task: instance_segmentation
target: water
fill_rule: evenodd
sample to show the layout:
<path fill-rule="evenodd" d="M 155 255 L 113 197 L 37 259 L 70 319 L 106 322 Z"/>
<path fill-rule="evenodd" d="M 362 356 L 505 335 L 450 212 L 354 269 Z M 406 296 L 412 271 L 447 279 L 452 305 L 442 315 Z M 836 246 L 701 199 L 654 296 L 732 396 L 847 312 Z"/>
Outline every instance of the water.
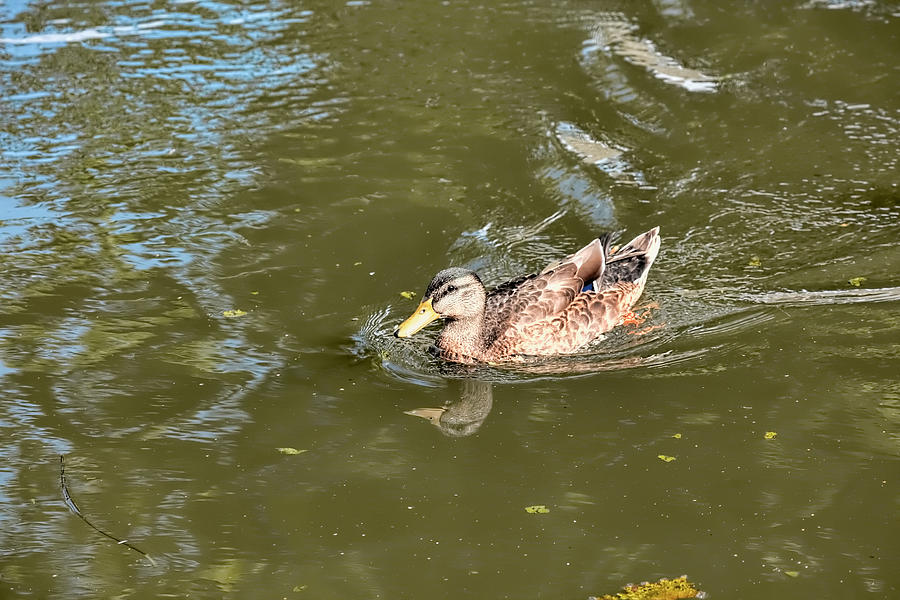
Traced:
<path fill-rule="evenodd" d="M 476 3 L 328 2 L 125 2 L 6 2 L 0 9 L 0 447 L 0 597 L 243 598 L 579 598 L 613 592 L 626 583 L 686 574 L 713 598 L 883 598 L 897 596 L 900 320 L 898 16 L 891 3 L 819 1 L 752 5 L 701 1 Z M 422 292 L 433 274 L 450 264 L 475 268 L 490 285 L 540 267 L 609 228 L 634 234 L 659 224 L 664 242 L 644 296 L 647 324 L 622 329 L 579 356 L 516 368 L 467 369 L 441 364 L 426 352 L 435 330 L 401 341 L 389 333 L 416 305 L 399 292 Z M 95 525 L 151 554 L 153 561 L 96 533 L 69 511 L 60 488 L 59 454 L 67 455 L 67 488 L 80 509 Z M 529 515 L 524 507 L 539 504 L 551 512 Z"/>

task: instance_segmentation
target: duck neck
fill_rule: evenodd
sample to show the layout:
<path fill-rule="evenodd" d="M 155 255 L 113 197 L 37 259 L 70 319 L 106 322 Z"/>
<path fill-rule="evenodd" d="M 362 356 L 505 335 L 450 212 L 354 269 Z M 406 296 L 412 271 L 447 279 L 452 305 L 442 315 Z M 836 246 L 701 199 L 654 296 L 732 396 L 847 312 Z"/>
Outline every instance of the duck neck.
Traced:
<path fill-rule="evenodd" d="M 484 324 L 484 311 L 482 310 L 478 315 L 454 319 L 447 321 L 439 337 L 437 345 L 444 351 L 478 360 L 485 354 Z"/>

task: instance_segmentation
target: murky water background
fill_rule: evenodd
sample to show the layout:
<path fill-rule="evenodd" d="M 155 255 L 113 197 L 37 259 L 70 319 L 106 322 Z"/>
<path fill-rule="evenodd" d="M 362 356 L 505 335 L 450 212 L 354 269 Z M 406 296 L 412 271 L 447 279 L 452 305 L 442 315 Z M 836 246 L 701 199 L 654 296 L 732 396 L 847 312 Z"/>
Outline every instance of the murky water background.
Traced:
<path fill-rule="evenodd" d="M 124 2 L 5 2 L 0 14 L 0 597 L 69 598 L 587 598 L 633 582 L 686 573 L 714 598 L 886 598 L 898 595 L 900 408 L 899 12 L 892 2 L 820 0 L 780 3 L 683 1 L 629 2 Z M 389 332 L 415 305 L 399 292 L 422 292 L 435 271 L 452 264 L 476 268 L 491 285 L 537 268 L 610 228 L 632 234 L 660 225 L 664 243 L 646 292 L 647 328 L 624 328 L 581 356 L 520 369 L 460 369 L 438 363 L 425 352 L 434 331 L 398 341 Z M 90 530 L 63 502 L 58 455 L 67 454 L 67 488 L 91 522 L 153 555 L 154 563 Z M 432 424 L 405 411 L 438 407 Z M 539 503 L 551 512 L 531 515 L 523 508 Z"/>

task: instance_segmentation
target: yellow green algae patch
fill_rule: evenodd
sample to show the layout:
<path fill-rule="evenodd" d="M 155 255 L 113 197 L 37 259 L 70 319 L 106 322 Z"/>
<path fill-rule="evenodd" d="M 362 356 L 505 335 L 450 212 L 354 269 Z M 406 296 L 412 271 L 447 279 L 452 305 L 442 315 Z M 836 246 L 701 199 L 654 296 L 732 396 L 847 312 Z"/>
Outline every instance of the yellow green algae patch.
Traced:
<path fill-rule="evenodd" d="M 610 595 L 596 596 L 591 596 L 589 600 L 677 600 L 695 598 L 701 599 L 706 597 L 706 593 L 699 590 L 687 580 L 686 575 L 673 579 L 661 579 L 657 582 L 651 583 L 646 582 L 639 585 L 626 585 L 623 592 Z"/>
<path fill-rule="evenodd" d="M 308 451 L 307 449 L 298 449 L 291 447 L 280 447 L 275 449 L 282 454 L 291 455 L 296 455 L 304 453 Z"/>

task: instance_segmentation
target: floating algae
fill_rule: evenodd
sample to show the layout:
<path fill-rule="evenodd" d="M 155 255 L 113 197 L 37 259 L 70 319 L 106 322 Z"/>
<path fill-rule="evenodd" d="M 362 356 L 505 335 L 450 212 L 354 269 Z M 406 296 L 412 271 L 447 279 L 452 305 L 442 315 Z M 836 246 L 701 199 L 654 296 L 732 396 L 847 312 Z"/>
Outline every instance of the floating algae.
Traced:
<path fill-rule="evenodd" d="M 685 575 L 674 579 L 662 579 L 654 583 L 643 583 L 639 585 L 625 585 L 624 591 L 611 595 L 605 595 L 597 597 L 591 596 L 589 600 L 677 600 L 693 598 L 701 599 L 706 597 L 705 593 L 696 589 L 692 583 L 688 582 Z"/>

